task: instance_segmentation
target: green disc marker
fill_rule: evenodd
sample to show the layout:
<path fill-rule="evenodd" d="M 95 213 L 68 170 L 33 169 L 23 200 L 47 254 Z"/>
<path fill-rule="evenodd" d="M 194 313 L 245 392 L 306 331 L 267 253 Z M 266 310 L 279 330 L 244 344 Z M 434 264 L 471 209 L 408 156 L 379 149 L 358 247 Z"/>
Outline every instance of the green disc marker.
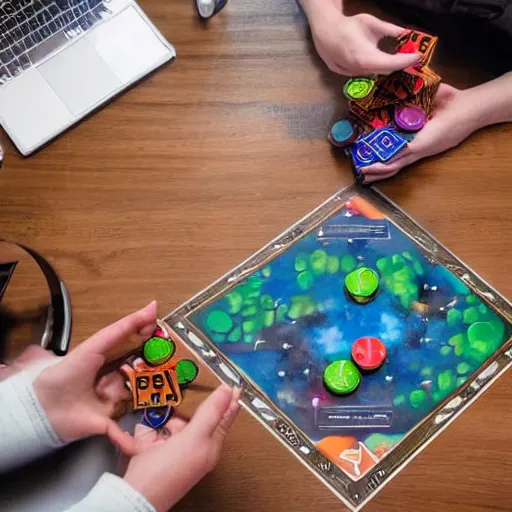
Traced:
<path fill-rule="evenodd" d="M 360 267 L 348 274 L 345 279 L 345 285 L 350 296 L 356 301 L 360 303 L 366 303 L 371 301 L 374 297 L 379 285 L 379 278 L 376 272 L 366 267 Z"/>
<path fill-rule="evenodd" d="M 154 366 L 162 364 L 171 358 L 175 350 L 175 346 L 173 342 L 165 338 L 155 336 L 145 342 L 143 350 L 143 356 L 147 363 Z"/>
<path fill-rule="evenodd" d="M 370 94 L 375 84 L 375 80 L 368 78 L 351 78 L 344 84 L 343 92 L 347 99 L 352 100 L 360 100 L 364 98 Z"/>
<path fill-rule="evenodd" d="M 335 394 L 343 395 L 351 393 L 359 386 L 361 379 L 359 372 L 354 364 L 348 360 L 340 360 L 332 363 L 324 370 L 323 379 L 324 383 L 328 390 Z"/>
<path fill-rule="evenodd" d="M 198 374 L 198 367 L 193 361 L 184 359 L 179 361 L 176 366 L 176 372 L 178 379 L 178 383 L 182 385 L 189 384 L 194 381 Z"/>

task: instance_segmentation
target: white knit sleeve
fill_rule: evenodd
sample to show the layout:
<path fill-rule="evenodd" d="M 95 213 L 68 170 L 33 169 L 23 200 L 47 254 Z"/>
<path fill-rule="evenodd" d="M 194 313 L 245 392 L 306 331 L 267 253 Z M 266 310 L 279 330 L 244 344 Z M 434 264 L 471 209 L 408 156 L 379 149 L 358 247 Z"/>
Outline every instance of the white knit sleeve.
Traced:
<path fill-rule="evenodd" d="M 32 378 L 30 374 L 23 371 L 0 383 L 0 472 L 4 472 L 27 463 L 52 451 L 64 445 L 54 431 L 35 393 L 32 383 Z"/>
<path fill-rule="evenodd" d="M 156 512 L 154 508 L 145 498 L 122 479 L 119 477 L 109 473 L 105 473 L 94 487 L 84 499 L 66 511 L 67 512 Z"/>

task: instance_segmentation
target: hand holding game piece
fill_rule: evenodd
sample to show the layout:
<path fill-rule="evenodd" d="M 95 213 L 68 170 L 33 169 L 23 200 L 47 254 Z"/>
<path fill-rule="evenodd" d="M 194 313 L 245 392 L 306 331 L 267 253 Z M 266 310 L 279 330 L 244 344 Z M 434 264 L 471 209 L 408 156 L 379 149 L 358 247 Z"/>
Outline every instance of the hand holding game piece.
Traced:
<path fill-rule="evenodd" d="M 396 174 L 404 167 L 426 157 L 443 152 L 456 146 L 460 143 L 479 127 L 475 122 L 475 111 L 468 99 L 467 91 L 461 91 L 442 83 L 435 99 L 435 110 L 432 118 L 399 155 L 388 163 L 375 163 L 363 169 L 365 184 L 391 177 Z"/>
<path fill-rule="evenodd" d="M 165 512 L 175 504 L 208 473 L 213 470 L 218 462 L 225 437 L 235 420 L 239 411 L 238 401 L 240 394 L 240 390 L 234 390 L 222 385 L 203 402 L 189 422 L 179 417 L 173 417 L 167 424 L 166 429 L 168 436 L 140 424 L 136 429 L 135 436 L 140 445 L 147 448 L 131 459 L 124 477 L 125 481 L 144 496 L 155 508 L 159 512 Z"/>
<path fill-rule="evenodd" d="M 21 364 L 22 369 L 36 375 L 34 382 L 34 390 L 57 436 L 63 441 L 68 442 L 95 435 L 105 435 L 124 452 L 131 453 L 133 448 L 133 438 L 121 430 L 119 426 L 111 417 L 120 402 L 129 398 L 130 394 L 125 388 L 122 376 L 116 371 L 103 376 L 98 381 L 98 375 L 105 362 L 105 355 L 114 347 L 133 335 L 137 335 L 144 339 L 155 329 L 157 308 L 155 301 L 146 307 L 101 330 L 85 341 L 67 355 L 63 357 L 52 356 L 43 360 L 30 358 L 28 364 Z"/>
<path fill-rule="evenodd" d="M 394 71 L 406 68 L 415 64 L 421 59 L 420 55 L 405 53 L 389 54 L 380 50 L 377 43 L 384 37 L 398 37 L 404 34 L 405 29 L 377 18 L 368 14 L 360 14 L 353 16 L 345 16 L 339 8 L 333 4 L 326 3 L 318 6 L 312 2 L 302 1 L 311 25 L 313 38 L 317 51 L 331 71 L 346 76 L 361 76 L 373 74 L 388 74 Z"/>

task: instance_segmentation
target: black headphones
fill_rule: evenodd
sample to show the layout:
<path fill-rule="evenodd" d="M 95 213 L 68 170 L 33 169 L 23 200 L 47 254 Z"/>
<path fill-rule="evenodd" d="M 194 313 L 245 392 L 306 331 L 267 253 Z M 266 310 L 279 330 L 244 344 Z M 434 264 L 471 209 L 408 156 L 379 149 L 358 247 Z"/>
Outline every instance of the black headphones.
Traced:
<path fill-rule="evenodd" d="M 50 303 L 47 314 L 44 331 L 41 338 L 41 346 L 46 349 L 52 351 L 58 355 L 64 355 L 68 352 L 70 341 L 72 322 L 71 304 L 69 294 L 66 286 L 56 271 L 46 258 L 33 249 L 24 245 L 0 238 L 0 242 L 10 243 L 22 249 L 32 257 L 41 270 L 46 280 L 50 295 Z"/>

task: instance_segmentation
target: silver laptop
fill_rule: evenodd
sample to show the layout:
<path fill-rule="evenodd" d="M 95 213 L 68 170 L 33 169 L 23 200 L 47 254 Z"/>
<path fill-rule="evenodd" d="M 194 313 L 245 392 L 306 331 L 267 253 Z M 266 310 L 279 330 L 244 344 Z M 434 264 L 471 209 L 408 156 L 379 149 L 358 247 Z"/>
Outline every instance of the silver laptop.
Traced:
<path fill-rule="evenodd" d="M 148 74 L 175 57 L 174 47 L 165 40 L 134 0 L 0 0 L 0 123 L 23 155 L 28 155 L 36 150 Z"/>

